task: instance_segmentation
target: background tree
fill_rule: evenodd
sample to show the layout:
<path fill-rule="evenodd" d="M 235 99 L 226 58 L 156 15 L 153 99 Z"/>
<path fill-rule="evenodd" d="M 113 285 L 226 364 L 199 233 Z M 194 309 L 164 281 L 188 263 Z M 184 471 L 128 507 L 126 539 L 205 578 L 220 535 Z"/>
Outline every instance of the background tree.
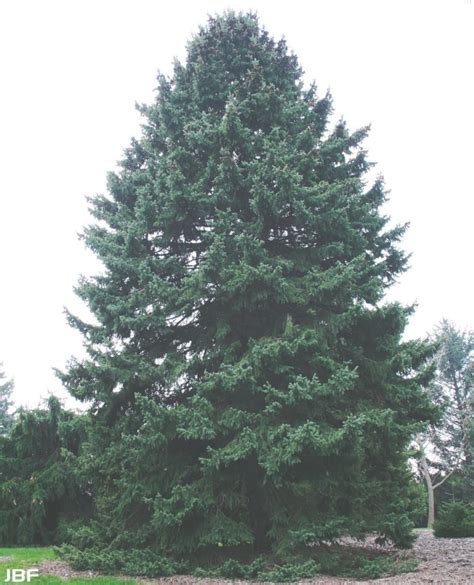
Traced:
<path fill-rule="evenodd" d="M 70 323 L 84 333 L 89 359 L 73 363 L 61 377 L 74 397 L 90 402 L 95 424 L 90 444 L 94 454 L 98 512 L 93 523 L 94 543 L 117 548 L 151 548 L 174 558 L 199 558 L 272 551 L 276 554 L 348 534 L 359 536 L 373 531 L 402 545 L 410 544 L 414 499 L 405 450 L 413 434 L 433 415 L 423 389 L 428 373 L 417 371 L 431 350 L 424 342 L 400 340 L 412 309 L 382 302 L 385 291 L 406 267 L 405 255 L 396 246 L 405 228 L 390 228 L 380 210 L 386 198 L 382 178 L 368 188 L 364 177 L 370 165 L 361 146 L 367 128 L 351 133 L 342 120 L 330 129 L 331 96 L 318 97 L 315 86 L 303 88 L 301 67 L 282 41 L 274 42 L 253 15 L 228 15 L 210 19 L 190 43 L 185 64 L 176 63 L 172 79 L 160 76 L 156 103 L 139 107 L 145 118 L 143 136 L 127 150 L 119 172 L 108 175 L 108 195 L 93 197 L 91 210 L 98 222 L 85 230 L 85 241 L 104 263 L 104 274 L 82 281 L 77 290 L 98 320 L 96 326 L 69 315 Z"/>
<path fill-rule="evenodd" d="M 474 331 L 462 332 L 447 320 L 442 320 L 433 337 L 439 348 L 436 358 L 436 376 L 430 388 L 430 393 L 435 404 L 440 408 L 442 415 L 439 424 L 431 426 L 428 432 L 419 437 L 420 454 L 419 465 L 427 487 L 428 497 L 428 527 L 432 526 L 435 514 L 435 491 L 450 480 L 452 489 L 456 483 L 460 485 L 460 496 L 467 501 L 472 501 L 473 494 L 474 412 Z"/>
<path fill-rule="evenodd" d="M 76 415 L 63 409 L 56 397 L 50 397 L 45 410 L 22 411 L 15 422 L 8 437 L 0 437 L 0 545 L 33 544 L 49 544 L 62 541 L 68 524 L 79 518 L 86 518 L 90 510 L 91 500 L 86 483 L 79 478 L 77 458 L 86 435 L 86 417 Z"/>
<path fill-rule="evenodd" d="M 7 434 L 13 421 L 13 416 L 10 411 L 12 404 L 11 397 L 14 385 L 13 380 L 7 380 L 1 363 L 0 366 L 0 435 L 4 435 Z"/>

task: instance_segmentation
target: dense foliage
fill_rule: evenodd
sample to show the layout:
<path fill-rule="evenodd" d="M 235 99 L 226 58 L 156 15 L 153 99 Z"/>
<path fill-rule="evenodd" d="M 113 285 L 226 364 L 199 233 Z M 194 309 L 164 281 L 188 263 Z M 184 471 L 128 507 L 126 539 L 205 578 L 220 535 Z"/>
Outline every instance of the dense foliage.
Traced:
<path fill-rule="evenodd" d="M 95 485 L 97 512 L 92 521 L 75 535 L 76 546 L 104 551 L 146 549 L 173 560 L 251 559 L 270 552 L 279 560 L 314 543 L 331 542 L 343 535 L 361 536 L 372 531 L 403 546 L 411 544 L 411 515 L 419 503 L 407 466 L 405 451 L 412 435 L 433 415 L 423 387 L 429 374 L 421 368 L 430 350 L 422 341 L 400 341 L 411 309 L 382 302 L 385 291 L 406 268 L 406 259 L 397 246 L 405 228 L 388 228 L 380 209 L 386 197 L 381 177 L 368 187 L 365 176 L 370 164 L 361 145 L 368 129 L 350 132 L 342 120 L 330 129 L 331 97 L 318 97 L 314 84 L 305 90 L 300 66 L 283 41 L 276 42 L 259 26 L 256 16 L 231 14 L 211 19 L 189 44 L 186 64 L 176 63 L 173 78 L 160 77 L 156 102 L 140 108 L 144 116 L 143 136 L 127 150 L 119 172 L 109 174 L 108 194 L 91 198 L 91 208 L 97 222 L 85 231 L 85 241 L 105 266 L 102 275 L 81 281 L 77 291 L 95 316 L 93 325 L 69 314 L 70 323 L 83 333 L 89 358 L 71 364 L 61 378 L 74 397 L 91 403 L 90 473 Z"/>
<path fill-rule="evenodd" d="M 82 483 L 77 472 L 77 458 L 86 433 L 86 418 L 65 411 L 56 398 L 51 397 L 45 410 L 41 409 L 21 412 L 8 437 L 0 437 L 0 545 L 29 544 L 45 544 L 62 541 L 65 536 L 64 528 L 76 519 L 86 519 L 91 507 L 90 497 L 87 493 L 87 485 Z"/>
<path fill-rule="evenodd" d="M 438 516 L 433 525 L 435 537 L 459 538 L 468 537 L 474 537 L 474 508 L 472 504 L 467 504 L 460 502 L 447 503 L 442 506 Z"/>

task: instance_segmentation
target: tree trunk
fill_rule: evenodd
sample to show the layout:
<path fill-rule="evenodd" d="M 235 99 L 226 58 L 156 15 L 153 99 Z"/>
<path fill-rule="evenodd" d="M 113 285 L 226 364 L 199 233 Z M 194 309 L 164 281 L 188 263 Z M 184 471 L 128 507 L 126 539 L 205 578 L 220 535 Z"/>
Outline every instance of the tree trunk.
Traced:
<path fill-rule="evenodd" d="M 427 527 L 431 529 L 435 519 L 434 496 L 434 490 L 431 477 L 429 471 L 428 465 L 424 453 L 422 453 L 420 460 L 420 464 L 421 468 L 425 481 L 427 489 L 428 495 L 428 516 Z"/>

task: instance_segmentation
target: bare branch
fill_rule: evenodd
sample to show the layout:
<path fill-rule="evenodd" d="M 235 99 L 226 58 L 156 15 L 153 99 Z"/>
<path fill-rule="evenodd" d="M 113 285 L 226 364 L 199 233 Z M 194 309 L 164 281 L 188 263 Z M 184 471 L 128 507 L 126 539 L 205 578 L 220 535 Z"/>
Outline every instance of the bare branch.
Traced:
<path fill-rule="evenodd" d="M 457 467 L 456 467 L 452 469 L 444 478 L 434 485 L 433 486 L 433 490 L 434 490 L 443 484 L 457 469 Z"/>

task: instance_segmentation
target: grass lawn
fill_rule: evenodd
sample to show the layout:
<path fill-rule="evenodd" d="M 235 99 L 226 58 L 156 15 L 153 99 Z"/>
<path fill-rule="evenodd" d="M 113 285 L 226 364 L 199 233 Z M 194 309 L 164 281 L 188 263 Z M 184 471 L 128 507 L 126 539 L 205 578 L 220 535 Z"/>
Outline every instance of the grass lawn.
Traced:
<path fill-rule="evenodd" d="M 44 548 L 40 547 L 34 548 L 18 548 L 0 548 L 0 559 L 3 557 L 13 557 L 8 560 L 0 560 L 0 585 L 6 579 L 7 573 L 7 569 L 27 569 L 32 567 L 42 560 L 55 558 L 54 551 L 50 548 Z M 68 584 L 79 585 L 137 585 L 136 580 L 126 580 L 114 577 L 101 576 L 88 578 L 78 577 L 67 579 Z M 31 581 L 31 585 L 62 585 L 66 580 L 60 578 L 55 576 L 43 575 L 38 577 L 33 577 Z"/>

